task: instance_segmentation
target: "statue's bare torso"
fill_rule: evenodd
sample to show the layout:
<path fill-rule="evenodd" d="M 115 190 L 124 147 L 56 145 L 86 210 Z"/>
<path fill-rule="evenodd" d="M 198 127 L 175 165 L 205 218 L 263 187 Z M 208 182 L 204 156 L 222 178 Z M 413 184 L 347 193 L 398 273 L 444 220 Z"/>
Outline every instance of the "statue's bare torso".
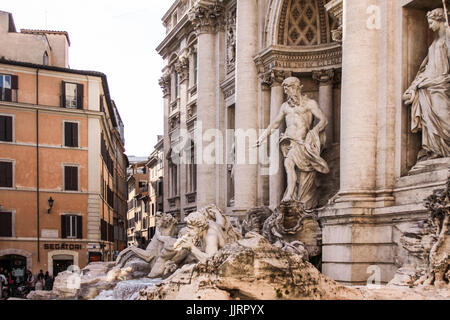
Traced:
<path fill-rule="evenodd" d="M 311 108 L 316 102 L 304 96 L 301 97 L 300 104 L 293 107 L 287 102 L 282 105 L 282 111 L 285 116 L 286 128 L 285 135 L 296 140 L 304 141 L 311 127 L 313 116 Z"/>

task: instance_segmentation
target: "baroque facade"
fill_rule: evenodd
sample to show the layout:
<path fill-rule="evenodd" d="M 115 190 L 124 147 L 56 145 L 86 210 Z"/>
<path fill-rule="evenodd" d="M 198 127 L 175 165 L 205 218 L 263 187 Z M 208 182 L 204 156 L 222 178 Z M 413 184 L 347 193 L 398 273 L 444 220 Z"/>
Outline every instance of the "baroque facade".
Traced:
<path fill-rule="evenodd" d="M 176 216 L 182 221 L 187 214 L 208 205 L 215 204 L 226 213 L 231 220 L 240 221 L 249 209 L 259 206 L 277 207 L 287 186 L 282 157 L 263 162 L 259 153 L 257 163 L 235 161 L 241 156 L 236 148 L 238 134 L 228 135 L 228 130 L 246 132 L 245 151 L 248 158 L 259 133 L 275 120 L 285 99 L 283 81 L 291 76 L 301 80 L 303 94 L 317 102 L 327 119 L 326 136 L 322 156 L 328 164 L 330 173 L 317 175 L 318 214 L 322 227 L 322 272 L 334 279 L 347 284 L 364 284 L 370 276 L 371 266 L 377 266 L 382 283 L 388 283 L 400 267 L 412 261 L 399 241 L 407 230 L 425 218 L 427 214 L 422 202 L 434 189 L 443 187 L 448 179 L 449 159 L 446 154 L 432 158 L 421 159 L 424 141 L 422 130 L 411 130 L 411 108 L 402 98 L 417 74 L 433 39 L 427 20 L 427 12 L 443 6 L 441 1 L 403 0 L 399 1 L 379 0 L 177 0 L 162 19 L 168 33 L 157 49 L 164 60 L 163 76 L 160 81 L 164 94 L 164 211 Z M 223 143 L 217 143 L 213 162 L 204 161 L 209 143 L 221 139 Z M 278 141 L 274 138 L 268 148 L 273 155 Z M 186 132 L 194 135 L 195 139 L 183 141 Z M 221 138 L 214 131 L 222 133 Z"/>

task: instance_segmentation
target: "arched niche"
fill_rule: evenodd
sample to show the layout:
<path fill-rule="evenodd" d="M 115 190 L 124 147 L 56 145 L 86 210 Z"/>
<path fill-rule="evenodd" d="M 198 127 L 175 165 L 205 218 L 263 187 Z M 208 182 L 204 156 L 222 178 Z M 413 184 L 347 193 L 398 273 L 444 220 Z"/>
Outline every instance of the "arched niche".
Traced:
<path fill-rule="evenodd" d="M 332 43 L 331 30 L 335 29 L 338 23 L 336 19 L 328 14 L 325 8 L 325 4 L 330 0 L 271 0 L 266 13 L 266 35 L 265 42 L 266 46 L 276 45 L 289 46 L 314 46 Z"/>

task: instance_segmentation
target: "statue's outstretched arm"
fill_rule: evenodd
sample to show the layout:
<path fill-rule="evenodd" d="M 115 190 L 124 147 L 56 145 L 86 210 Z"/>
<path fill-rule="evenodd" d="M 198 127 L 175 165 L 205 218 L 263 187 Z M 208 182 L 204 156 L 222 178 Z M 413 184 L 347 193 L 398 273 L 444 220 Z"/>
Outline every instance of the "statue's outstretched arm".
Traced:
<path fill-rule="evenodd" d="M 269 136 L 273 133 L 273 131 L 279 128 L 281 124 L 284 119 L 285 115 L 284 109 L 284 105 L 283 105 L 279 113 L 273 123 L 269 125 L 269 126 L 263 133 L 258 140 L 257 143 L 254 147 L 260 147 L 262 144 L 267 138 Z"/>

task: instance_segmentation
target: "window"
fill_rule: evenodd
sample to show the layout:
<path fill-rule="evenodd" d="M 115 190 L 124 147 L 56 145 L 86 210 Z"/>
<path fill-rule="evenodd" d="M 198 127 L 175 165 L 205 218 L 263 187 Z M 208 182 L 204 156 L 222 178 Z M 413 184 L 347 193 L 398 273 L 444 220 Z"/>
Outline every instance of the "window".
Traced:
<path fill-rule="evenodd" d="M 172 180 L 172 196 L 177 196 L 178 194 L 178 171 L 177 173 L 178 168 L 177 165 L 172 165 L 172 172 L 171 176 Z"/>
<path fill-rule="evenodd" d="M 179 96 L 179 80 L 178 73 L 175 71 L 173 74 L 173 89 L 172 102 L 176 100 Z"/>
<path fill-rule="evenodd" d="M 158 184 L 158 196 L 162 196 L 163 194 L 163 181 L 159 181 Z"/>
<path fill-rule="evenodd" d="M 142 229 L 147 229 L 147 217 L 144 217 L 142 221 Z"/>
<path fill-rule="evenodd" d="M 105 112 L 104 103 L 104 96 L 102 95 L 100 95 L 100 110 L 101 112 Z"/>
<path fill-rule="evenodd" d="M 195 52 L 193 56 L 194 70 L 194 85 L 198 84 L 197 83 L 198 72 L 198 68 L 197 53 Z"/>
<path fill-rule="evenodd" d="M 62 85 L 62 107 L 68 108 L 79 109 L 83 109 L 83 85 L 79 84 L 64 82 L 63 80 Z"/>
<path fill-rule="evenodd" d="M 197 169 L 195 149 L 195 145 L 193 141 L 191 141 L 190 156 L 190 162 L 188 166 L 189 172 L 189 180 L 188 191 L 191 192 L 196 192 L 197 186 Z"/>
<path fill-rule="evenodd" d="M 12 125 L 13 127 L 13 117 L 11 116 L 0 115 L 0 141 L 11 142 L 13 141 L 13 130 Z"/>
<path fill-rule="evenodd" d="M 82 218 L 81 216 L 71 215 L 65 215 L 61 216 L 61 232 L 62 238 L 82 239 Z"/>
<path fill-rule="evenodd" d="M 64 166 L 64 190 L 67 191 L 77 191 L 79 190 L 78 183 L 78 167 L 74 166 Z"/>
<path fill-rule="evenodd" d="M 79 147 L 78 138 L 78 123 L 68 122 L 64 122 L 64 146 L 69 147 Z"/>
<path fill-rule="evenodd" d="M 8 101 L 13 102 L 17 101 L 18 78 L 17 76 L 0 74 L 0 101 Z"/>
<path fill-rule="evenodd" d="M 12 213 L 10 212 L 0 212 L 0 237 L 12 237 Z"/>
<path fill-rule="evenodd" d="M 139 181 L 139 186 L 140 192 L 147 192 L 148 190 L 147 186 L 147 182 L 145 181 Z"/>
<path fill-rule="evenodd" d="M 105 220 L 101 219 L 101 240 L 107 241 L 108 224 L 107 223 Z"/>
<path fill-rule="evenodd" d="M 0 164 L 0 187 L 5 188 L 13 188 L 13 163 L 10 161 L 1 161 Z"/>
<path fill-rule="evenodd" d="M 45 52 L 43 56 L 43 65 L 49 65 L 49 57 L 47 52 Z"/>

